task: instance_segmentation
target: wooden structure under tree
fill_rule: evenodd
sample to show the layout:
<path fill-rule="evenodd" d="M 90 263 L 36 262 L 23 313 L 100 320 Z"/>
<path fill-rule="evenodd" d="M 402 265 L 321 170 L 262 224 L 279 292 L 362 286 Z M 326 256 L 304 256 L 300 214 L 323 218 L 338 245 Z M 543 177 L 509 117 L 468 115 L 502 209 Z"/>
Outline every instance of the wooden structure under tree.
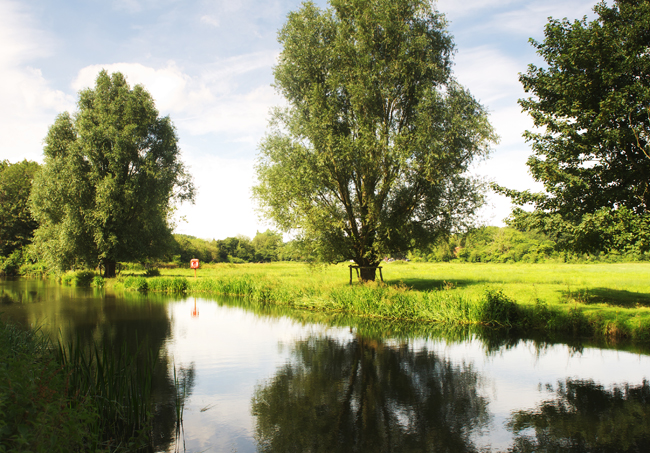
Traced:
<path fill-rule="evenodd" d="M 353 275 L 351 270 L 356 269 L 357 279 L 360 279 L 359 269 L 378 269 L 380 274 L 380 278 L 383 283 L 382 266 L 365 266 L 353 265 L 349 265 L 350 273 L 350 285 L 352 285 L 352 277 Z"/>

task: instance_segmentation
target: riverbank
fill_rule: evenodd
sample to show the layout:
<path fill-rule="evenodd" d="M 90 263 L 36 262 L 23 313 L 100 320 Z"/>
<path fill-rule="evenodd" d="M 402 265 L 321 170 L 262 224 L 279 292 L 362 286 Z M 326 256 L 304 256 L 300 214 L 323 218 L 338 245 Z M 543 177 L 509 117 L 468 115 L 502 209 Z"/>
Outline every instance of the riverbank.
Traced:
<path fill-rule="evenodd" d="M 641 342 L 650 342 L 650 263 L 586 264 L 536 264 L 422 263 L 394 262 L 383 264 L 384 285 L 380 282 L 349 285 L 349 271 L 346 264 L 334 266 L 311 266 L 293 263 L 204 265 L 194 278 L 194 271 L 189 269 L 160 269 L 161 277 L 122 276 L 107 283 L 117 289 L 208 294 L 242 295 L 261 303 L 279 304 L 294 308 L 323 311 L 343 312 L 366 317 L 452 324 L 499 326 L 522 331 L 561 332 L 583 337 L 599 337 L 614 341 L 625 339 Z"/>

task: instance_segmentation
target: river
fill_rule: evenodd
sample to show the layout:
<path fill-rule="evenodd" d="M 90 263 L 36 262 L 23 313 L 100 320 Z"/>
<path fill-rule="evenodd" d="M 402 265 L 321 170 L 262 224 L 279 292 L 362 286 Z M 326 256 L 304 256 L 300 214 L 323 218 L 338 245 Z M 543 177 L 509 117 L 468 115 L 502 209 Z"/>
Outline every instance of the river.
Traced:
<path fill-rule="evenodd" d="M 237 298 L 168 296 L 65 287 L 45 281 L 21 279 L 0 281 L 0 316 L 28 327 L 37 327 L 50 336 L 104 344 L 135 343 L 145 338 L 162 356 L 156 380 L 158 404 L 156 445 L 159 451 L 218 452 L 271 452 L 394 451 L 398 452 L 551 451 L 650 451 L 650 357 L 646 350 L 623 344 L 617 348 L 572 340 L 565 344 L 557 339 L 513 337 L 504 332 L 445 329 L 438 326 L 390 323 L 258 305 Z M 169 397 L 174 367 L 187 389 L 183 417 L 183 432 L 178 438 L 173 434 Z"/>

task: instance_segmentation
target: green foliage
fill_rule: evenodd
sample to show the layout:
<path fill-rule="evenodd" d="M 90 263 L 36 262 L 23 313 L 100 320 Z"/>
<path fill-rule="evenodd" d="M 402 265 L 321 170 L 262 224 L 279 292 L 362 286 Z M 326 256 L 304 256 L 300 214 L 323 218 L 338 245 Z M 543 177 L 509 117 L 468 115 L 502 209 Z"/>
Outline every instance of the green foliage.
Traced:
<path fill-rule="evenodd" d="M 282 234 L 272 231 L 267 229 L 265 232 L 261 233 L 258 231 L 250 244 L 254 247 L 256 262 L 267 262 L 278 261 L 279 257 L 279 253 L 283 244 Z"/>
<path fill-rule="evenodd" d="M 532 204 L 534 210 L 529 212 L 519 208 L 513 211 L 511 224 L 520 229 L 541 229 L 562 247 L 580 252 L 611 251 L 634 251 L 641 253 L 649 250 L 650 222 L 650 83 L 647 77 L 650 70 L 647 47 L 650 36 L 650 5 L 647 1 L 619 0 L 609 4 L 602 2 L 593 7 L 598 17 L 591 23 L 585 19 L 573 21 L 551 19 L 546 26 L 544 43 L 530 40 L 546 63 L 545 67 L 530 65 L 528 71 L 520 76 L 520 80 L 531 97 L 520 101 L 521 107 L 531 115 L 539 132 L 526 131 L 525 138 L 531 143 L 534 154 L 527 160 L 532 176 L 544 184 L 545 193 L 519 192 L 496 186 L 498 191 L 507 195 L 518 205 Z"/>
<path fill-rule="evenodd" d="M 509 227 L 500 228 L 491 226 L 478 228 L 463 234 L 452 235 L 427 248 L 410 252 L 408 258 L 415 262 L 448 262 L 452 261 L 494 263 L 583 262 L 622 262 L 645 261 L 650 260 L 650 250 L 646 250 L 645 245 L 649 238 L 641 234 L 641 229 L 636 227 L 643 221 L 642 217 L 631 215 L 624 207 L 617 211 L 620 221 L 600 222 L 598 229 L 593 225 L 589 232 L 575 228 L 572 237 L 573 243 L 583 243 L 590 252 L 566 251 L 567 242 L 556 234 L 553 238 L 543 233 L 534 230 L 522 231 Z M 605 253 L 595 248 L 588 248 L 589 238 L 593 240 L 593 244 L 610 244 Z M 608 213 L 602 212 L 595 214 L 611 219 Z M 637 231 L 634 240 L 631 239 L 633 229 Z M 585 220 L 596 216 L 585 215 Z M 634 241 L 637 246 L 628 246 Z"/>
<path fill-rule="evenodd" d="M 135 290 L 141 292 L 152 291 L 172 293 L 182 293 L 186 291 L 188 286 L 188 282 L 186 278 L 178 277 L 173 278 L 167 277 L 152 277 L 148 278 L 136 276 L 128 276 L 121 283 L 125 289 Z"/>
<path fill-rule="evenodd" d="M 161 275 L 159 269 L 155 268 L 150 268 L 145 270 L 145 277 L 158 277 Z"/>
<path fill-rule="evenodd" d="M 285 250 L 286 246 L 282 241 L 282 234 L 269 230 L 262 233 L 258 232 L 252 240 L 242 235 L 221 240 L 208 240 L 196 238 L 192 236 L 180 234 L 174 234 L 174 242 L 172 254 L 176 258 L 176 262 L 182 266 L 188 266 L 191 259 L 199 259 L 201 263 L 222 262 L 238 263 L 255 262 L 269 262 L 281 260 L 289 260 L 294 257 L 290 250 Z"/>
<path fill-rule="evenodd" d="M 307 253 L 327 262 L 353 260 L 360 266 L 377 265 L 384 254 L 426 246 L 444 233 L 467 226 L 473 219 L 472 214 L 482 202 L 479 183 L 464 176 L 472 161 L 487 155 L 490 143 L 496 139 L 484 108 L 454 80 L 451 73 L 453 44 L 442 17 L 424 0 L 375 0 L 364 2 L 349 0 L 331 0 L 331 9 L 323 10 L 308 2 L 291 14 L 278 36 L 283 49 L 274 71 L 276 87 L 286 100 L 289 108 L 275 110 L 270 121 L 270 131 L 261 144 L 256 168 L 259 184 L 254 189 L 261 211 L 283 231 L 296 233 Z M 374 279 L 374 271 L 363 270 L 364 278 Z"/>
<path fill-rule="evenodd" d="M 483 323 L 494 325 L 510 327 L 517 324 L 519 320 L 519 312 L 517 304 L 500 290 L 495 290 L 488 287 L 484 293 L 481 305 L 481 309 L 480 318 Z"/>
<path fill-rule="evenodd" d="M 196 238 L 192 236 L 180 234 L 173 234 L 174 239 L 173 248 L 171 253 L 176 256 L 178 264 L 188 266 L 191 259 L 199 259 L 201 263 L 220 262 L 219 246 L 215 240 L 210 241 Z"/>
<path fill-rule="evenodd" d="M 12 164 L 5 160 L 0 162 L 0 256 L 7 256 L 31 243 L 34 231 L 38 225 L 30 212 L 28 202 L 31 191 L 32 181 L 39 168 L 38 163 L 25 160 Z"/>
<path fill-rule="evenodd" d="M 71 271 L 66 273 L 61 276 L 61 284 L 68 285 L 78 287 L 90 287 L 94 283 L 97 276 L 95 275 L 94 271 L 84 270 L 78 271 Z"/>
<path fill-rule="evenodd" d="M 103 288 L 105 285 L 105 280 L 103 277 L 99 276 L 95 276 L 93 279 L 91 286 L 95 287 L 96 288 Z"/>
<path fill-rule="evenodd" d="M 99 418 L 90 398 L 79 397 L 72 399 L 66 387 L 66 373 L 62 373 L 49 348 L 48 342 L 37 332 L 20 330 L 16 326 L 0 321 L 0 452 L 54 452 L 95 451 Z"/>
<path fill-rule="evenodd" d="M 106 276 L 113 276 L 116 261 L 140 260 L 163 255 L 171 239 L 170 215 L 175 202 L 194 199 L 194 186 L 181 161 L 175 130 L 168 116 L 160 118 L 149 93 L 140 84 L 131 89 L 121 73 L 110 76 L 103 70 L 97 78 L 95 87 L 79 92 L 78 111 L 73 115 L 66 113 L 59 115 L 49 130 L 44 146 L 45 164 L 34 180 L 30 202 L 32 213 L 40 225 L 34 236 L 34 244 L 44 262 L 54 270 L 63 271 L 74 266 L 95 267 L 99 262 L 104 265 Z"/>
<path fill-rule="evenodd" d="M 24 256 L 23 249 L 15 249 L 10 255 L 5 258 L 0 256 L 0 275 L 14 276 L 19 274 L 20 269 L 24 262 Z"/>

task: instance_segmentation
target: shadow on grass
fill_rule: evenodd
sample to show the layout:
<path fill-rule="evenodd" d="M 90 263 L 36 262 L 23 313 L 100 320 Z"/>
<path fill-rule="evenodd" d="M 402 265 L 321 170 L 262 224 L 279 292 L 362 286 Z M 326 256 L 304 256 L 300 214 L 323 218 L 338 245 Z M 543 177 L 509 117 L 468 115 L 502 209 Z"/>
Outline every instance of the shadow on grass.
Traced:
<path fill-rule="evenodd" d="M 629 308 L 635 308 L 640 306 L 645 307 L 650 307 L 650 293 L 644 293 L 634 292 L 623 290 L 617 290 L 609 288 L 581 288 L 583 289 L 571 290 L 562 292 L 562 299 L 566 302 L 576 302 L 586 304 L 606 304 L 614 306 Z"/>
<path fill-rule="evenodd" d="M 490 281 L 483 279 L 447 279 L 449 280 L 437 279 L 408 278 L 397 280 L 387 279 L 386 283 L 390 285 L 397 285 L 402 283 L 414 290 L 420 291 L 461 288 L 488 283 Z"/>

